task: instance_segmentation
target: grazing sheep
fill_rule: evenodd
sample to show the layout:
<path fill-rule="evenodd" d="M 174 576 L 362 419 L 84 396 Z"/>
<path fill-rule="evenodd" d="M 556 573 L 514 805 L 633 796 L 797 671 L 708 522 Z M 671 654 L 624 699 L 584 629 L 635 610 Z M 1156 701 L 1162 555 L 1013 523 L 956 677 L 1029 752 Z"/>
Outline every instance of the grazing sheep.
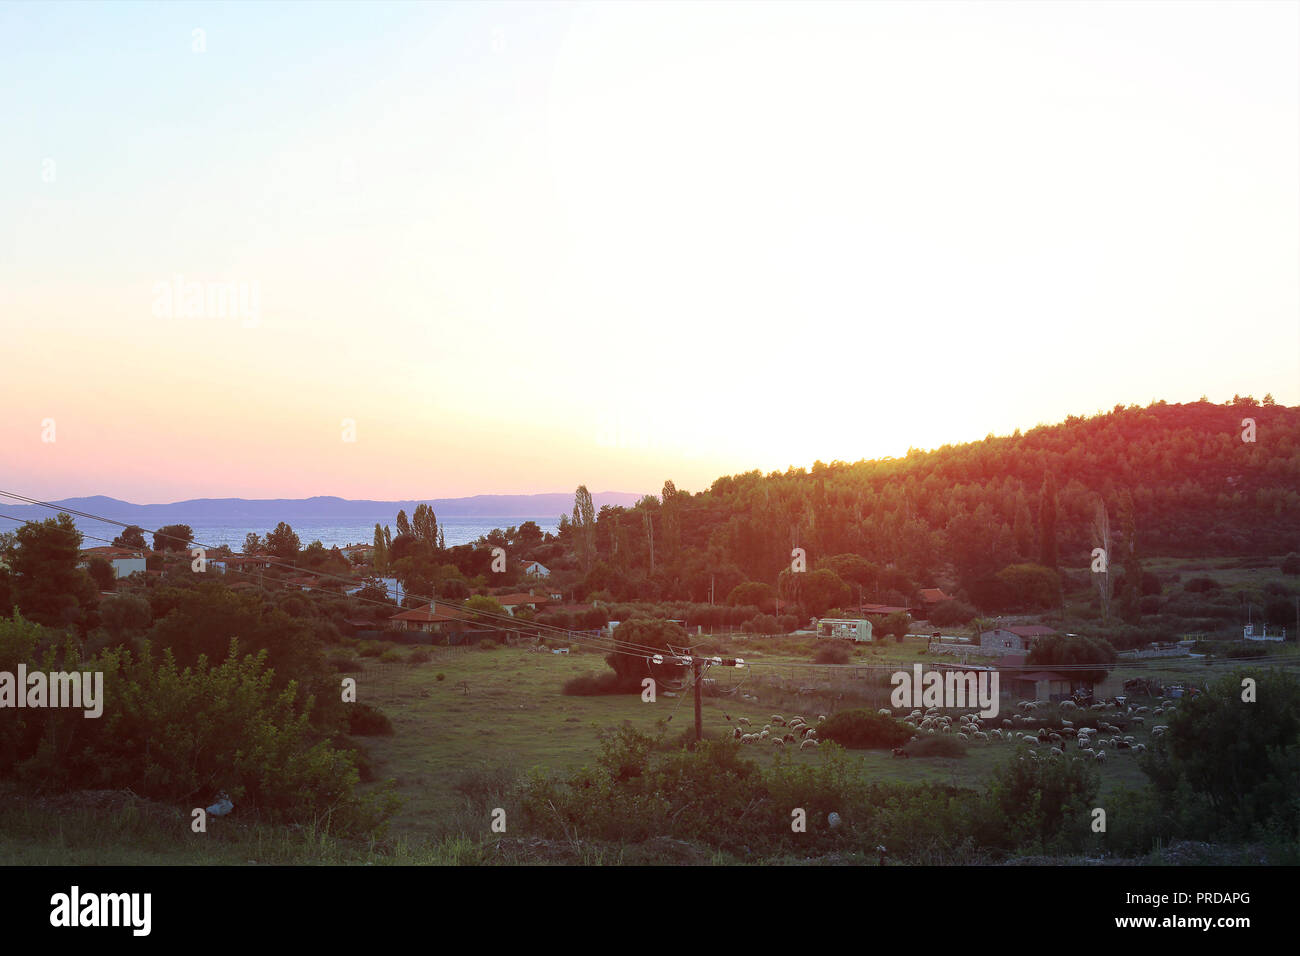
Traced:
<path fill-rule="evenodd" d="M 892 748 L 892 756 L 896 758 L 900 757 L 905 758 L 909 757 L 909 754 L 902 748 Z"/>
<path fill-rule="evenodd" d="M 818 745 L 816 740 L 806 739 L 800 743 L 799 748 L 802 751 L 810 748 L 816 748 Z"/>
<path fill-rule="evenodd" d="M 1077 710 L 1078 706 L 1074 701 L 1066 700 L 1060 701 L 1060 710 L 1068 712 Z"/>
<path fill-rule="evenodd" d="M 1133 746 L 1133 751 L 1136 753 L 1144 753 L 1147 749 L 1145 744 L 1138 743 Z"/>
<path fill-rule="evenodd" d="M 770 723 L 775 725 L 784 726 L 786 722 L 782 716 L 778 714 L 773 714 L 770 718 Z"/>
<path fill-rule="evenodd" d="M 1097 752 L 1094 756 L 1094 760 L 1099 763 L 1104 763 L 1106 759 L 1106 752 L 1103 750 Z"/>
<path fill-rule="evenodd" d="M 1067 727 L 1073 727 L 1073 721 L 1067 720 L 1062 719 L 1061 722 L 1062 726 Z"/>
<path fill-rule="evenodd" d="M 1053 743 L 1059 744 L 1063 739 L 1061 735 L 1057 733 L 1053 732 L 1048 734 L 1048 739 Z"/>
<path fill-rule="evenodd" d="M 763 733 L 766 734 L 771 732 L 771 725 L 769 724 L 763 727 Z"/>
<path fill-rule="evenodd" d="M 733 739 L 739 739 L 743 736 L 742 732 L 739 727 L 733 729 Z"/>
<path fill-rule="evenodd" d="M 750 726 L 750 722 L 748 718 L 740 717 L 736 722 L 741 726 Z"/>
<path fill-rule="evenodd" d="M 1144 718 L 1140 716 L 1133 718 L 1133 723 L 1137 725 L 1142 725 L 1144 722 Z"/>
<path fill-rule="evenodd" d="M 989 737 L 987 733 L 982 731 L 975 731 L 973 734 L 974 739 L 988 741 Z"/>
<path fill-rule="evenodd" d="M 1081 748 L 1079 753 L 1091 756 L 1095 756 L 1095 752 L 1092 748 Z"/>
<path fill-rule="evenodd" d="M 1010 728 L 1014 725 L 1010 719 L 1003 719 L 1001 722 L 1002 729 Z"/>
<path fill-rule="evenodd" d="M 770 736 L 770 729 L 765 727 L 762 732 L 758 735 L 760 739 L 767 740 Z"/>
<path fill-rule="evenodd" d="M 964 741 L 969 739 L 966 733 L 959 732 L 956 736 L 959 739 Z"/>
<path fill-rule="evenodd" d="M 1125 740 L 1112 741 L 1117 749 L 1121 751 L 1131 749 L 1132 745 L 1131 743 Z"/>
<path fill-rule="evenodd" d="M 883 716 L 892 716 L 891 710 L 887 708 L 879 708 L 877 713 Z"/>
<path fill-rule="evenodd" d="M 778 747 L 782 747 L 785 745 L 785 741 L 782 737 L 774 737 L 771 738 L 773 744 Z"/>
<path fill-rule="evenodd" d="M 786 733 L 782 739 L 787 743 L 791 743 L 795 742 L 796 738 L 795 734 L 791 733 Z"/>
<path fill-rule="evenodd" d="M 817 719 L 817 723 L 819 724 L 825 721 L 826 719 L 825 715 L 819 715 Z"/>

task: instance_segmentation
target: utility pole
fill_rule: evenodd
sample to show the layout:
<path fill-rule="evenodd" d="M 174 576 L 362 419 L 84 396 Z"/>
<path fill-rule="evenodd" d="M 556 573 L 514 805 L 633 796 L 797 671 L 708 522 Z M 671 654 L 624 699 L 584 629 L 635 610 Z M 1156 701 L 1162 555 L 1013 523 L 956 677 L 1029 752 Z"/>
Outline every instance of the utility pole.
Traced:
<path fill-rule="evenodd" d="M 697 743 L 702 740 L 702 684 L 703 660 L 697 657 L 692 657 L 692 662 L 694 678 L 694 700 L 695 734 Z"/>

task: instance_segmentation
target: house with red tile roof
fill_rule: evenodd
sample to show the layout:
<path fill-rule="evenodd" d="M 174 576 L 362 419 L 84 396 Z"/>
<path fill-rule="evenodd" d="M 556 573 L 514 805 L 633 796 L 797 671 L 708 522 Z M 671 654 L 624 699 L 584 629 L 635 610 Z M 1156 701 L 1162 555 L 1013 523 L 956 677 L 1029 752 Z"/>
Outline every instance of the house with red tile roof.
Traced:
<path fill-rule="evenodd" d="M 103 546 L 84 549 L 80 551 L 80 563 L 86 567 L 94 557 L 104 558 L 113 569 L 116 579 L 124 578 L 133 573 L 146 571 L 145 551 L 111 546 Z"/>
<path fill-rule="evenodd" d="M 945 592 L 938 588 L 925 588 L 920 591 L 922 599 L 928 607 L 952 599 Z"/>
<path fill-rule="evenodd" d="M 551 600 L 548 596 L 541 594 L 516 592 L 491 596 L 513 616 L 519 608 L 527 607 L 535 610 L 539 607 L 548 604 Z"/>
<path fill-rule="evenodd" d="M 470 618 L 470 613 L 458 606 L 445 603 L 432 602 L 426 607 L 409 609 L 389 617 L 390 625 L 399 630 L 422 631 L 437 634 L 445 633 L 451 630 L 461 630 Z"/>

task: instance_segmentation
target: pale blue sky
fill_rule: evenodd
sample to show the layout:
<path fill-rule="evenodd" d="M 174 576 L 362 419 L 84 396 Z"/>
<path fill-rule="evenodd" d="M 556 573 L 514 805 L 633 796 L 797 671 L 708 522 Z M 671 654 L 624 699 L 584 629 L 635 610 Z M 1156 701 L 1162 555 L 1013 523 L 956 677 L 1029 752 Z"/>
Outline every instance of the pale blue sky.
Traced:
<path fill-rule="evenodd" d="M 598 488 L 702 487 L 719 474 L 890 454 L 982 437 L 1127 403 L 1252 394 L 1300 404 L 1300 4 L 1278 3 L 758 4 L 0 4 L 0 317 L 13 355 L 0 395 L 14 412 L 0 427 L 25 486 L 44 496 L 101 492 L 142 501 L 216 494 L 394 497 Z M 257 322 L 151 314 L 157 288 L 176 281 L 257 286 Z M 58 446 L 35 444 L 43 418 L 59 420 Z M 339 446 L 342 419 L 357 421 L 358 442 Z M 193 29 L 205 30 L 206 52 L 192 51 Z"/>

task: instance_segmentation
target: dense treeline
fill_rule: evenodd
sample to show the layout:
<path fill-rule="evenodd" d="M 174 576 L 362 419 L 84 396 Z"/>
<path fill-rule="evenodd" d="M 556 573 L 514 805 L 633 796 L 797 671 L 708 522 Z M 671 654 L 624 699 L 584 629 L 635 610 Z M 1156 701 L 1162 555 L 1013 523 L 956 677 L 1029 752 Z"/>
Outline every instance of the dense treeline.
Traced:
<path fill-rule="evenodd" d="M 1115 521 L 1115 559 L 1139 570 L 1138 555 L 1213 556 L 1293 552 L 1300 537 L 1300 410 L 1240 397 L 1232 403 L 1117 407 L 1112 412 L 930 452 L 913 451 L 901 459 L 824 464 L 763 475 L 756 471 L 718 478 L 707 491 L 689 494 L 666 482 L 662 496 L 647 496 L 631 508 L 605 506 L 591 518 L 583 514 L 581 488 L 574 516 L 561 519 L 559 567 L 573 571 L 576 595 L 602 590 L 617 600 L 719 601 L 744 582 L 776 583 L 798 547 L 807 552 L 809 571 L 844 556 L 861 556 L 865 563 L 840 578 L 851 587 L 852 599 L 892 603 L 940 581 L 978 594 L 980 583 L 1013 565 L 1037 565 L 1087 573 L 1097 541 L 1098 505 Z M 1123 601 L 1135 608 L 1142 595 L 1135 575 L 1128 593 L 1115 592 L 1117 614 Z M 1253 436 L 1242 423 L 1247 417 L 1254 420 Z"/>

